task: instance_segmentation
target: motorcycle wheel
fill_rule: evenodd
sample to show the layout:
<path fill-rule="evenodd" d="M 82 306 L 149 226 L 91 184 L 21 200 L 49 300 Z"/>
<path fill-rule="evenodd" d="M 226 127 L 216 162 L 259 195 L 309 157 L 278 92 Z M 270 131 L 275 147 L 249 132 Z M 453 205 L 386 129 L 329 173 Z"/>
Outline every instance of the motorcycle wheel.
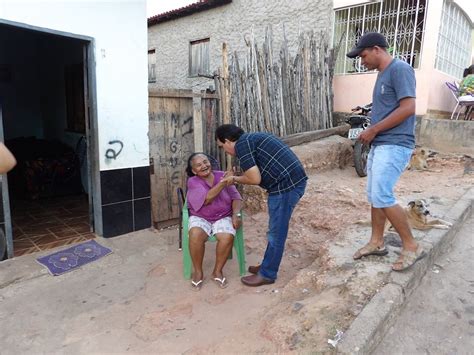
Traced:
<path fill-rule="evenodd" d="M 368 155 L 370 151 L 370 145 L 365 145 L 360 142 L 361 141 L 356 141 L 354 145 L 354 157 L 353 155 L 355 169 L 357 173 L 360 177 L 364 177 L 367 176 L 367 161 Z"/>

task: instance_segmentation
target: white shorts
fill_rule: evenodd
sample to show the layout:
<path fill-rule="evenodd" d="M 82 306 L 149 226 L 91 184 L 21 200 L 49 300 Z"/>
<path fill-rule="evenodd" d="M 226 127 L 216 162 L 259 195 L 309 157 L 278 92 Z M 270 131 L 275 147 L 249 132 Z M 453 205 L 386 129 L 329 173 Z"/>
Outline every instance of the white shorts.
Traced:
<path fill-rule="evenodd" d="M 231 217 L 225 217 L 216 221 L 216 222 L 212 223 L 200 217 L 194 216 L 190 216 L 189 219 L 188 231 L 194 227 L 198 227 L 202 229 L 208 236 L 211 236 L 218 233 L 224 233 L 231 234 L 235 237 L 236 231 L 233 226 Z"/>

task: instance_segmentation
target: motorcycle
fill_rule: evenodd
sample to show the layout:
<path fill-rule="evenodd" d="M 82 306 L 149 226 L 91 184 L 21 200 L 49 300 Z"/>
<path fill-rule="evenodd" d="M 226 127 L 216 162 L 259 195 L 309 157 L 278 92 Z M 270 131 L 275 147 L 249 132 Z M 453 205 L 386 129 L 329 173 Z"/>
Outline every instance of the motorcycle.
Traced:
<path fill-rule="evenodd" d="M 346 121 L 351 127 L 348 134 L 348 138 L 354 141 L 354 146 L 353 157 L 355 169 L 357 173 L 360 177 L 365 177 L 367 174 L 367 159 L 371 146 L 363 144 L 358 138 L 361 132 L 369 127 L 371 122 L 370 115 L 372 105 L 371 103 L 364 106 L 358 106 L 352 110 L 351 114 Z"/>

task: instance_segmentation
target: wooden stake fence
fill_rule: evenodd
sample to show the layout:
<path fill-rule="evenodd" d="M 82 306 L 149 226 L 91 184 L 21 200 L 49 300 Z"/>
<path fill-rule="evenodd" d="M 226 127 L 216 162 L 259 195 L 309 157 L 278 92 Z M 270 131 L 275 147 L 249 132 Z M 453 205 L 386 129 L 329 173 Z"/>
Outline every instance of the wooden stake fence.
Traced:
<path fill-rule="evenodd" d="M 230 67 L 221 71 L 226 74 L 216 78 L 216 88 L 221 97 L 230 90 L 230 96 L 223 100 L 220 114 L 221 120 L 230 111 L 230 121 L 241 127 L 246 131 L 266 131 L 282 137 L 291 134 L 323 129 L 332 127 L 333 92 L 332 87 L 334 60 L 333 50 L 329 48 L 329 37 L 323 33 L 316 34 L 311 32 L 301 34 L 296 54 L 292 56 L 288 47 L 288 41 L 285 34 L 278 61 L 274 61 L 273 48 L 273 37 L 271 26 L 266 29 L 265 41 L 260 49 L 257 45 L 253 34 L 249 40 L 247 54 L 242 62 L 236 52 L 232 55 Z M 223 52 L 224 62 L 228 62 L 225 46 Z"/>

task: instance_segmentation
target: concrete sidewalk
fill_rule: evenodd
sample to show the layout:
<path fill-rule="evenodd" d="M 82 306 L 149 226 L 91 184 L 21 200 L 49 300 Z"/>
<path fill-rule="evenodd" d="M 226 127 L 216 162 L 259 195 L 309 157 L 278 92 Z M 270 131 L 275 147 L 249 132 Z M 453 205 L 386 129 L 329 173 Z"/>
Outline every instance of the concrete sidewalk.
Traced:
<path fill-rule="evenodd" d="M 337 348 L 337 353 L 344 354 L 370 354 L 383 338 L 388 329 L 394 324 L 395 319 L 412 293 L 418 286 L 426 272 L 432 267 L 436 260 L 447 248 L 463 225 L 464 221 L 471 216 L 474 202 L 474 188 L 470 188 L 447 212 L 443 218 L 454 224 L 449 230 L 435 229 L 430 230 L 423 239 L 422 244 L 429 255 L 418 262 L 408 271 L 401 273 L 391 271 L 389 280 L 369 302 L 347 330 Z"/>
<path fill-rule="evenodd" d="M 222 291 L 207 278 L 202 292 L 192 292 L 189 281 L 182 278 L 182 254 L 177 248 L 177 228 L 158 231 L 150 230 L 137 232 L 110 239 L 95 239 L 101 244 L 112 249 L 113 253 L 81 268 L 59 276 L 52 276 L 34 259 L 49 253 L 42 252 L 8 260 L 0 264 L 0 354 L 79 354 L 102 353 L 196 353 L 209 346 L 209 342 L 227 336 L 226 342 L 239 346 L 240 340 L 227 337 L 241 325 L 234 322 L 224 323 L 222 328 L 215 329 L 221 316 L 225 314 L 231 319 L 241 319 L 241 304 L 249 304 L 262 309 L 268 302 L 267 296 L 244 287 L 238 280 L 238 266 L 235 260 L 227 263 L 226 272 L 231 280 L 228 288 Z M 206 248 L 205 270 L 211 270 L 214 261 L 212 255 L 215 242 Z M 257 322 L 259 317 L 256 311 L 246 322 Z M 247 262 L 256 262 L 251 256 L 247 256 Z M 256 344 L 248 343 L 248 349 L 255 348 Z M 208 337 L 211 332 L 218 338 Z"/>
<path fill-rule="evenodd" d="M 436 262 L 434 266 L 427 272 L 420 285 L 411 295 L 406 305 L 397 318 L 394 326 L 390 328 L 383 340 L 374 351 L 374 354 L 396 355 L 405 354 L 472 354 L 474 347 L 474 279 L 473 275 L 474 263 L 474 240 L 473 236 L 474 226 L 474 217 L 472 213 L 461 228 L 452 244 Z"/>

